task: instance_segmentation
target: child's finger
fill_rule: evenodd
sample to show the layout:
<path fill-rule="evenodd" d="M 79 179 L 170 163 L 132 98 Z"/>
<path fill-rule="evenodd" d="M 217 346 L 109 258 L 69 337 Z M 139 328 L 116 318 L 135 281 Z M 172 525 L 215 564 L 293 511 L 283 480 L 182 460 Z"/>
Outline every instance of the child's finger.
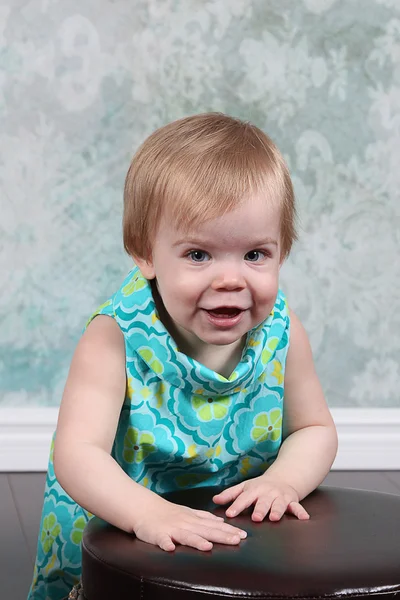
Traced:
<path fill-rule="evenodd" d="M 176 547 L 171 538 L 168 534 L 161 534 L 158 540 L 157 541 L 158 545 L 162 550 L 167 551 L 171 551 L 175 550 L 175 546 Z"/>
<path fill-rule="evenodd" d="M 204 538 L 203 536 L 191 531 L 184 529 L 178 529 L 173 536 L 174 540 L 179 544 L 195 548 L 202 551 L 207 551 L 211 550 L 213 546 L 212 542 Z"/>
<path fill-rule="evenodd" d="M 253 495 L 248 493 L 242 493 L 237 497 L 235 501 L 225 512 L 228 517 L 234 517 L 241 513 L 245 509 L 252 505 L 255 499 Z"/>
<path fill-rule="evenodd" d="M 206 531 L 222 531 L 227 537 L 238 536 L 243 540 L 247 535 L 246 531 L 242 529 L 224 521 L 219 521 L 211 520 L 207 521 L 202 519 L 203 520 L 197 521 L 186 522 L 184 528 L 195 531 L 198 533 Z M 206 538 L 211 540 L 212 542 L 211 538 Z"/>
<path fill-rule="evenodd" d="M 264 499 L 258 499 L 255 505 L 254 510 L 252 516 L 252 520 L 255 521 L 259 522 L 263 520 L 269 511 L 270 510 L 271 502 Z"/>
<path fill-rule="evenodd" d="M 301 520 L 306 520 L 310 519 L 310 515 L 309 514 L 300 503 L 296 502 L 292 502 L 288 505 L 287 512 L 292 514 Z"/>
<path fill-rule="evenodd" d="M 228 488 L 219 494 L 215 495 L 213 498 L 213 502 L 217 504 L 225 504 L 236 499 L 238 495 L 242 492 L 244 487 L 244 483 L 240 483 L 230 488 Z"/>
<path fill-rule="evenodd" d="M 197 533 L 202 537 L 207 540 L 213 543 L 218 543 L 230 545 L 236 545 L 240 543 L 241 539 L 245 539 L 238 532 L 234 533 L 229 533 L 224 530 L 213 528 L 207 527 L 197 529 Z"/>
<path fill-rule="evenodd" d="M 277 521 L 281 519 L 285 512 L 287 508 L 287 504 L 283 499 L 282 497 L 278 497 L 272 502 L 270 510 L 270 515 L 269 517 L 270 521 Z"/>

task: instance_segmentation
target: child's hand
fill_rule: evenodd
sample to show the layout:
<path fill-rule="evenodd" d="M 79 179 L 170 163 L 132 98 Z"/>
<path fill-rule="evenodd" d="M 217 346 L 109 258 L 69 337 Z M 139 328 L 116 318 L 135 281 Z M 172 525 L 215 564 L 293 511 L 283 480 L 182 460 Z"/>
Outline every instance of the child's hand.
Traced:
<path fill-rule="evenodd" d="M 165 551 L 175 551 L 175 543 L 181 544 L 205 551 L 211 550 L 213 546 L 212 542 L 232 545 L 236 545 L 247 536 L 247 532 L 224 522 L 223 517 L 218 517 L 208 512 L 175 504 L 161 498 L 157 498 L 162 502 L 156 502 L 154 506 L 148 507 L 143 516 L 139 518 L 134 528 L 134 532 L 138 539 L 158 546 Z"/>
<path fill-rule="evenodd" d="M 252 517 L 252 521 L 262 521 L 269 511 L 269 519 L 272 521 L 279 521 L 285 512 L 290 513 L 302 520 L 310 519 L 309 515 L 299 502 L 299 498 L 297 492 L 289 485 L 281 481 L 270 478 L 266 474 L 240 483 L 232 487 L 228 488 L 221 493 L 213 497 L 214 504 L 225 504 L 233 500 L 233 504 L 226 510 L 227 517 L 234 517 L 256 502 Z"/>

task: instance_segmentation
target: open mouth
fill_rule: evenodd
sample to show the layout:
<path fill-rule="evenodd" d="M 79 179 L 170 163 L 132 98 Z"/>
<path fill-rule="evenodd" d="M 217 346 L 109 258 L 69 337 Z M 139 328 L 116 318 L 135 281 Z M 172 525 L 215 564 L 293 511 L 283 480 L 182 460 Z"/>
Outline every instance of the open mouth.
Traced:
<path fill-rule="evenodd" d="M 212 316 L 218 318 L 231 318 L 239 315 L 242 311 L 240 308 L 234 307 L 220 307 L 215 309 L 206 311 Z"/>

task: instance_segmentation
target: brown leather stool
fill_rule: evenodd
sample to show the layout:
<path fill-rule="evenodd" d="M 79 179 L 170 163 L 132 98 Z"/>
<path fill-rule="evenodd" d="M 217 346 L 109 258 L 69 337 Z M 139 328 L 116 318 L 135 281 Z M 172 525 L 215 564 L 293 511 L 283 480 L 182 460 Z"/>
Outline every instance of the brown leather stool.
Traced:
<path fill-rule="evenodd" d="M 82 599 L 89 600 L 176 600 L 239 598 L 244 599 L 283 599 L 366 598 L 372 596 L 383 598 L 400 598 L 400 496 L 372 492 L 326 487 L 321 487 L 302 502 L 311 516 L 310 521 L 299 521 L 291 516 L 286 516 L 279 522 L 252 523 L 249 512 L 229 521 L 247 530 L 248 538 L 235 547 L 215 544 L 211 552 L 203 552 L 179 545 L 173 553 L 165 552 L 154 546 L 144 543 L 96 518 L 87 525 L 83 538 Z M 223 515 L 224 509 L 213 504 L 211 497 L 222 490 L 215 488 L 201 488 L 165 495 L 171 501 Z"/>

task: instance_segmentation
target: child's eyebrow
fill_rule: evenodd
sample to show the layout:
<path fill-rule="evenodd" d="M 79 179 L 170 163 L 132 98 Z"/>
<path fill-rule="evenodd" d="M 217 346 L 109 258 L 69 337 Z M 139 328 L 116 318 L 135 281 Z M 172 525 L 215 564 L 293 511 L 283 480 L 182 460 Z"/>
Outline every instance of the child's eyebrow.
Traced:
<path fill-rule="evenodd" d="M 274 244 L 272 245 L 278 246 L 278 242 L 277 241 L 273 239 L 268 237 L 269 238 L 265 238 L 260 241 L 256 241 L 249 245 L 253 245 L 255 247 L 270 244 Z"/>
<path fill-rule="evenodd" d="M 204 239 L 196 238 L 188 238 L 184 239 L 177 240 L 172 246 L 175 247 L 182 245 L 205 246 L 210 245 L 210 241 Z M 257 240 L 250 243 L 246 243 L 246 246 L 251 246 L 255 248 L 256 247 L 270 244 L 278 247 L 278 242 L 269 237 Z"/>

